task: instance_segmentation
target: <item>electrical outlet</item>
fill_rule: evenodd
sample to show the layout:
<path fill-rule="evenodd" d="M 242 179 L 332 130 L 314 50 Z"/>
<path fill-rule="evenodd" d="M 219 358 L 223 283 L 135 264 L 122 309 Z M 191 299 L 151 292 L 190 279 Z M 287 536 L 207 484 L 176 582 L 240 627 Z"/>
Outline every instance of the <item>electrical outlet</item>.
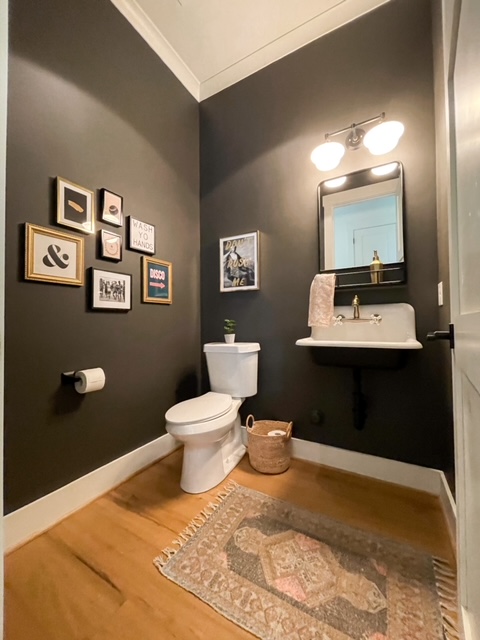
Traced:
<path fill-rule="evenodd" d="M 443 282 L 439 282 L 438 285 L 438 306 L 443 306 Z"/>
<path fill-rule="evenodd" d="M 317 425 L 321 425 L 324 423 L 325 417 L 324 413 L 321 410 L 317 409 L 312 409 L 310 413 L 310 422 L 313 424 Z"/>

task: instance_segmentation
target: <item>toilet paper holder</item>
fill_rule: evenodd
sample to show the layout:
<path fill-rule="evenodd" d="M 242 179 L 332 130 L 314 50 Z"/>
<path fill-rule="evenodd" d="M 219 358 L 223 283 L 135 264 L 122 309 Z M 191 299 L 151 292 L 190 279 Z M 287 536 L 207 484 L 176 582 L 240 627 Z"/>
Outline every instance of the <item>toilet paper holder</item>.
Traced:
<path fill-rule="evenodd" d="M 76 371 L 72 371 L 68 372 L 62 372 L 61 377 L 63 382 L 69 382 L 73 383 L 79 380 L 80 379 L 77 375 Z"/>
<path fill-rule="evenodd" d="M 80 379 L 77 375 L 77 371 L 65 371 L 62 375 L 62 380 L 65 382 L 75 382 Z"/>
<path fill-rule="evenodd" d="M 87 369 L 80 369 L 76 371 L 70 371 L 61 373 L 62 382 L 66 383 L 73 384 L 76 391 L 80 394 L 90 393 L 94 391 L 98 391 L 104 388 L 106 378 L 104 370 L 98 366 L 97 368 Z"/>

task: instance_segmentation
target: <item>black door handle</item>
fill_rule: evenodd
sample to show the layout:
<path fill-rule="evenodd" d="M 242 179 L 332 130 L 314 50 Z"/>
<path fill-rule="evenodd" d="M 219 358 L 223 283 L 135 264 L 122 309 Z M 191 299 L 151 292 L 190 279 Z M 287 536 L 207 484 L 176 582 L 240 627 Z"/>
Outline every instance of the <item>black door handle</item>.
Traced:
<path fill-rule="evenodd" d="M 453 349 L 455 345 L 454 342 L 454 325 L 450 323 L 448 331 L 435 331 L 427 333 L 426 337 L 428 341 L 444 340 L 448 340 L 450 344 L 450 348 Z"/>

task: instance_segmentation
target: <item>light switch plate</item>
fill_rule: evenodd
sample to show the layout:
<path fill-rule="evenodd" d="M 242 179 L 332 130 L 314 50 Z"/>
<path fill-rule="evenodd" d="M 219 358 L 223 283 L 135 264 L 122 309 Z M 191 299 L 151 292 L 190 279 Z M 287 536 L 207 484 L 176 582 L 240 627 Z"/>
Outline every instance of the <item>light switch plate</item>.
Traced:
<path fill-rule="evenodd" d="M 438 283 L 438 306 L 443 306 L 443 281 Z"/>

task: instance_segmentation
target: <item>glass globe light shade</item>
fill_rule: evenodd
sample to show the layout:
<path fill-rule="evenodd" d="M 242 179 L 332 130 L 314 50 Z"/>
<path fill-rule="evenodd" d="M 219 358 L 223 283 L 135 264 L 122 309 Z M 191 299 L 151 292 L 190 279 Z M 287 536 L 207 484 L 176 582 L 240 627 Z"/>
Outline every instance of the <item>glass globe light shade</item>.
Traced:
<path fill-rule="evenodd" d="M 398 121 L 386 121 L 372 128 L 365 136 L 363 142 L 366 148 L 374 155 L 381 155 L 392 151 L 397 145 L 399 140 L 403 134 L 404 130 L 404 125 Z"/>
<path fill-rule="evenodd" d="M 371 173 L 376 176 L 383 176 L 393 172 L 394 171 L 398 168 L 398 162 L 392 162 L 394 163 L 390 163 L 376 167 L 371 169 Z"/>
<path fill-rule="evenodd" d="M 325 142 L 314 149 L 311 154 L 311 160 L 320 171 L 328 171 L 336 168 L 339 164 L 345 152 L 345 148 L 341 143 L 335 142 Z"/>
<path fill-rule="evenodd" d="M 346 176 L 340 176 L 342 177 L 335 178 L 324 182 L 323 185 L 328 188 L 337 188 L 341 186 L 346 182 L 347 178 Z"/>

